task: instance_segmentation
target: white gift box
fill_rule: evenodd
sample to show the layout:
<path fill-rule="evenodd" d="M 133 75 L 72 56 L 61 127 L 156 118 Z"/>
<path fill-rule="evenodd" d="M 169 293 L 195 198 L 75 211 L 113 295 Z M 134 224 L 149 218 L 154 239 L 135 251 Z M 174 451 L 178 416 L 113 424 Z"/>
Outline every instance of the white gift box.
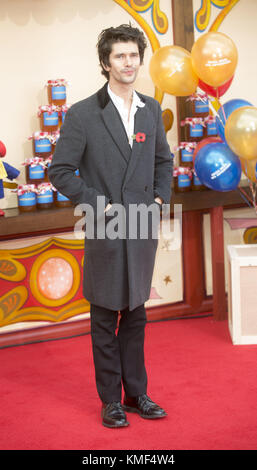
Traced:
<path fill-rule="evenodd" d="M 231 337 L 233 344 L 257 344 L 257 244 L 249 244 L 245 245 L 227 245 L 228 259 L 228 324 Z"/>

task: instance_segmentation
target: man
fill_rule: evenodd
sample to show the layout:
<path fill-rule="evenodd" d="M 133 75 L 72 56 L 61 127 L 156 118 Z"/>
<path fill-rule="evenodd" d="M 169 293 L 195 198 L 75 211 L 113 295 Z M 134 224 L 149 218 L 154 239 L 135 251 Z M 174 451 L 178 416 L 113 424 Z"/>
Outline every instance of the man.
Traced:
<path fill-rule="evenodd" d="M 107 427 L 121 427 L 129 425 L 125 411 L 137 412 L 141 417 L 150 419 L 163 418 L 167 414 L 147 396 L 147 377 L 144 359 L 144 335 L 146 320 L 144 302 L 149 298 L 157 244 L 157 239 L 150 235 L 142 240 L 138 235 L 141 227 L 137 227 L 136 236 L 130 237 L 129 211 L 132 206 L 143 204 L 158 211 L 163 203 L 169 204 L 171 195 L 172 160 L 163 125 L 161 110 L 158 102 L 133 90 L 133 86 L 143 59 L 146 43 L 143 33 L 129 25 L 122 25 L 115 28 L 108 28 L 100 34 L 97 45 L 100 64 L 108 83 L 95 94 L 73 105 L 67 113 L 49 172 L 50 179 L 54 186 L 76 204 L 86 204 L 93 208 L 95 217 L 93 222 L 94 238 L 88 237 L 85 242 L 84 281 L 83 293 L 90 303 L 92 343 L 97 390 L 102 403 L 102 424 Z M 109 222 L 114 221 L 113 206 L 122 205 L 125 216 L 123 236 L 115 238 L 99 235 L 99 225 L 107 230 Z M 123 407 L 121 401 L 122 383 L 125 391 Z M 74 172 L 79 167 L 80 179 L 74 176 Z M 120 316 L 118 331 L 116 335 L 118 312 Z"/>

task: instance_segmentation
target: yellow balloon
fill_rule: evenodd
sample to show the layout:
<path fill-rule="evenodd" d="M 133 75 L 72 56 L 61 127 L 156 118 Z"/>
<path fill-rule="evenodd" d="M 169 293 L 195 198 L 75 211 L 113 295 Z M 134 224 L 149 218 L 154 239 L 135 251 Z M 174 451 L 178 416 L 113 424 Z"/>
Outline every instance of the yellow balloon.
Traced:
<path fill-rule="evenodd" d="M 202 35 L 194 44 L 191 52 L 193 69 L 201 80 L 211 86 L 216 87 L 220 86 L 230 79 L 234 74 L 237 65 L 238 57 L 237 49 L 233 41 L 225 34 L 218 32 L 209 32 Z"/>
<path fill-rule="evenodd" d="M 257 181 L 256 176 L 256 170 L 257 160 L 246 160 L 242 158 L 240 158 L 242 169 L 247 178 L 253 182 L 255 182 Z"/>
<path fill-rule="evenodd" d="M 225 136 L 227 143 L 233 152 L 238 155 L 238 156 L 247 160 L 252 160 L 257 159 L 257 108 L 252 106 L 245 106 L 234 110 L 228 118 L 225 125 Z"/>
<path fill-rule="evenodd" d="M 177 46 L 165 46 L 156 50 L 151 59 L 149 69 L 153 83 L 162 91 L 175 96 L 188 96 L 196 92 L 199 80 L 192 67 L 191 54 L 184 48 Z"/>

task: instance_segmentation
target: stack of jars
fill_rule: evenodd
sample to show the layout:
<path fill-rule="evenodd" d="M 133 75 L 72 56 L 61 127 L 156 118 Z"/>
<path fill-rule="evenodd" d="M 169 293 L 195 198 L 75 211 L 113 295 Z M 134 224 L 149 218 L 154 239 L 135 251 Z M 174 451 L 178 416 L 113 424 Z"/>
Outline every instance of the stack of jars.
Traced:
<path fill-rule="evenodd" d="M 33 144 L 33 157 L 25 160 L 24 164 L 26 168 L 26 185 L 19 185 L 17 190 L 18 198 L 18 203 L 20 211 L 32 211 L 38 209 L 49 209 L 55 206 L 60 207 L 66 207 L 71 205 L 71 201 L 66 197 L 58 192 L 51 184 L 48 177 L 48 168 L 51 163 L 53 153 L 60 134 L 60 128 L 64 121 L 66 113 L 70 106 L 66 104 L 66 90 L 67 82 L 63 79 L 50 80 L 46 83 L 49 104 L 40 106 L 38 110 L 38 116 L 40 120 L 40 131 L 36 131 L 29 138 Z"/>
<path fill-rule="evenodd" d="M 183 130 L 184 141 L 181 142 L 175 149 L 175 151 L 179 151 L 179 158 L 178 165 L 174 170 L 174 190 L 177 192 L 181 192 L 193 190 L 199 191 L 208 189 L 201 182 L 197 176 L 194 166 L 194 154 L 198 143 L 208 137 L 217 135 L 216 125 L 216 121 L 215 117 L 209 114 L 209 103 L 207 94 L 194 94 L 189 99 L 191 106 L 190 108 L 192 116 L 186 118 L 180 123 Z"/>
<path fill-rule="evenodd" d="M 174 190 L 177 192 L 183 192 L 191 190 L 200 190 L 205 189 L 205 186 L 201 183 L 196 174 L 194 167 L 194 152 L 198 142 L 181 142 L 179 146 L 175 148 L 175 151 L 179 151 L 179 166 L 174 168 L 174 174 L 173 172 L 174 182 Z"/>

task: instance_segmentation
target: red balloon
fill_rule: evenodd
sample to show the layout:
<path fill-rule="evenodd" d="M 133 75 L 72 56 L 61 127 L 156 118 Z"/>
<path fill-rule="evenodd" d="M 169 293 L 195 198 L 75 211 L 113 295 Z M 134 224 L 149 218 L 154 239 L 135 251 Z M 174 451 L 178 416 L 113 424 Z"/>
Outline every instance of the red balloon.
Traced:
<path fill-rule="evenodd" d="M 197 145 L 194 151 L 193 156 L 193 160 L 194 162 L 197 155 L 198 151 L 206 145 L 212 143 L 223 142 L 223 140 L 218 136 L 211 136 L 213 137 L 208 137 L 200 141 Z"/>
<path fill-rule="evenodd" d="M 228 81 L 218 87 L 213 87 L 207 84 L 199 79 L 199 85 L 198 83 L 199 88 L 200 88 L 208 94 L 216 98 L 219 98 L 225 94 L 225 93 L 229 88 L 233 80 L 234 76 L 228 80 Z"/>
<path fill-rule="evenodd" d="M 0 157 L 4 157 L 6 153 L 6 148 L 2 141 L 0 141 Z"/>

